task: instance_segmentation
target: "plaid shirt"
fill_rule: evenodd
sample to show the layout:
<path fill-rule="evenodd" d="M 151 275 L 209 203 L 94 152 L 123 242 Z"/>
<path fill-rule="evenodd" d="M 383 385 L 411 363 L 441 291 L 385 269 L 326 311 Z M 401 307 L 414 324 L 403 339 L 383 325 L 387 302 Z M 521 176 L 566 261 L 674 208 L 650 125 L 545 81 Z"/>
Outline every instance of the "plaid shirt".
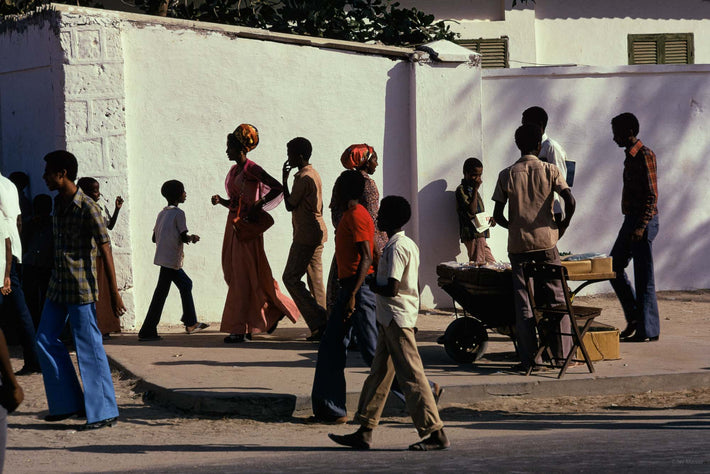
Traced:
<path fill-rule="evenodd" d="M 657 214 L 657 202 L 658 198 L 657 183 L 657 167 L 655 154 L 638 139 L 633 146 L 625 151 L 626 157 L 624 163 L 622 201 L 622 214 L 638 217 L 637 228 L 644 229 L 653 216 Z"/>
<path fill-rule="evenodd" d="M 98 246 L 110 241 L 99 205 L 78 189 L 72 200 L 66 205 L 58 195 L 55 199 L 55 210 L 53 218 L 54 254 L 54 266 L 46 297 L 53 302 L 68 304 L 84 304 L 94 302 L 98 299 L 96 272 L 96 246 L 92 245 L 93 238 Z"/>

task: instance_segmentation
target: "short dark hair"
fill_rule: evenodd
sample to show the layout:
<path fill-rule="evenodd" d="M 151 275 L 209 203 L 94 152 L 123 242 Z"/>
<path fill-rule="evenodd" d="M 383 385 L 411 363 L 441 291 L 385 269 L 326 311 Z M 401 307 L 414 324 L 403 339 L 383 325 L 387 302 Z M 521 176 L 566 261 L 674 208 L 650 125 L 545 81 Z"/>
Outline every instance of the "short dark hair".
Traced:
<path fill-rule="evenodd" d="M 89 192 L 91 187 L 95 184 L 99 184 L 99 183 L 95 178 L 91 177 L 82 177 L 77 181 L 77 185 L 85 194 Z"/>
<path fill-rule="evenodd" d="M 161 187 L 161 195 L 167 200 L 169 204 L 177 201 L 181 196 L 185 189 L 183 183 L 178 180 L 169 180 L 164 183 Z"/>
<path fill-rule="evenodd" d="M 386 216 L 387 221 L 395 228 L 399 228 L 405 225 L 411 218 L 411 207 L 408 201 L 402 196 L 391 195 L 382 199 L 379 210 L 379 214 L 384 217 Z"/>
<path fill-rule="evenodd" d="M 16 171 L 11 173 L 7 178 L 11 181 L 21 190 L 29 185 L 29 176 L 25 173 L 21 171 Z"/>
<path fill-rule="evenodd" d="M 463 167 L 463 172 L 464 174 L 468 173 L 472 173 L 476 168 L 482 168 L 483 166 L 482 162 L 477 158 L 473 157 L 470 157 L 465 160 Z"/>
<path fill-rule="evenodd" d="M 52 199 L 49 195 L 45 194 L 39 194 L 34 197 L 32 202 L 33 210 L 35 215 L 50 215 L 52 211 L 53 204 Z"/>
<path fill-rule="evenodd" d="M 336 180 L 335 186 L 336 190 L 335 192 L 339 199 L 346 201 L 354 199 L 360 199 L 364 193 L 365 183 L 365 177 L 357 170 L 344 170 Z"/>
<path fill-rule="evenodd" d="M 304 157 L 307 162 L 310 158 L 312 153 L 312 146 L 311 142 L 307 139 L 303 137 L 297 137 L 287 142 L 287 148 Z"/>
<path fill-rule="evenodd" d="M 640 125 L 638 120 L 636 116 L 631 113 L 627 112 L 616 116 L 612 119 L 611 123 L 613 128 L 623 130 L 630 130 L 634 137 L 638 135 L 640 129 Z"/>
<path fill-rule="evenodd" d="M 48 169 L 53 172 L 66 171 L 66 175 L 69 180 L 73 182 L 76 178 L 78 170 L 78 165 L 76 157 L 71 153 L 65 150 L 56 150 L 45 155 L 44 160 L 47 164 Z"/>
<path fill-rule="evenodd" d="M 532 124 L 526 124 L 519 126 L 515 133 L 515 141 L 516 145 L 522 153 L 529 152 L 535 150 L 542 140 L 542 132 L 540 128 Z"/>
<path fill-rule="evenodd" d="M 544 131 L 548 122 L 548 115 L 545 110 L 541 107 L 537 106 L 533 106 L 525 110 L 522 115 L 522 119 L 523 123 L 534 123 L 540 125 Z"/>

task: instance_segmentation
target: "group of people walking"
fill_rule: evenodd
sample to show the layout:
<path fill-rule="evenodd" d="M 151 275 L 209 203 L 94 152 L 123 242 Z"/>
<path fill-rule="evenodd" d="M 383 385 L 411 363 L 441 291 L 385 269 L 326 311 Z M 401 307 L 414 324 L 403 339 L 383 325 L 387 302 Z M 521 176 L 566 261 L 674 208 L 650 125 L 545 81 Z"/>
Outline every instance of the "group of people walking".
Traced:
<path fill-rule="evenodd" d="M 409 446 L 414 450 L 446 449 L 450 446 L 436 407 L 443 388 L 426 379 L 415 341 L 416 323 L 419 307 L 419 248 L 402 230 L 412 215 L 406 198 L 391 195 L 382 200 L 371 176 L 379 163 L 375 149 L 365 144 L 351 145 L 340 158 L 345 170 L 337 179 L 329 203 L 335 232 L 335 253 L 326 285 L 323 280 L 322 250 L 328 237 L 324 221 L 322 181 L 310 162 L 312 146 L 303 136 L 289 141 L 280 183 L 246 155 L 259 145 L 259 133 L 254 125 L 242 124 L 227 136 L 226 153 L 232 164 L 225 181 L 226 196 L 212 195 L 211 203 L 228 209 L 222 252 L 222 269 L 228 288 L 220 329 L 227 334 L 224 343 L 241 343 L 259 333 L 271 333 L 285 317 L 294 322 L 303 316 L 311 332 L 309 340 L 320 341 L 312 391 L 314 422 L 337 424 L 347 421 L 344 370 L 348 347 L 354 337 L 365 361 L 371 368 L 354 418 L 362 427 L 350 435 L 330 435 L 337 444 L 368 450 L 389 392 L 404 401 L 423 440 Z M 114 213 L 107 221 L 98 203 L 98 182 L 84 179 L 75 184 L 78 168 L 76 157 L 62 149 L 45 155 L 44 182 L 55 192 L 53 224 L 53 266 L 35 342 L 25 345 L 25 372 L 42 371 L 50 413 L 44 419 L 49 422 L 85 415 L 87 430 L 113 425 L 119 415 L 97 316 L 99 304 L 105 304 L 116 318 L 126 311 L 117 286 L 109 235 L 122 201 L 118 198 Z M 540 362 L 532 359 L 536 348 L 535 329 L 524 286 L 521 266 L 528 261 L 559 263 L 556 243 L 570 224 L 576 204 L 557 161 L 565 162 L 560 145 L 544 136 L 548 116 L 538 107 L 523 113 L 523 123 L 514 136 L 522 157 L 499 174 L 493 198 L 495 205 L 493 222 L 508 229 L 508 252 L 513 269 L 519 356 L 522 371 Z M 622 210 L 626 219 L 611 253 L 617 276 L 613 283 L 629 324 L 621 335 L 634 341 L 657 341 L 659 330 L 650 245 L 657 231 L 657 195 L 655 155 L 638 140 L 639 122 L 632 114 L 622 114 L 611 121 L 615 142 L 626 150 Z M 199 236 L 188 233 L 185 214 L 179 207 L 188 195 L 182 182 L 170 179 L 160 189 L 168 205 L 159 213 L 152 237 L 156 245 L 155 264 L 161 267 L 157 287 L 139 335 L 140 342 L 158 340 L 157 327 L 171 283 L 177 284 L 182 300 L 185 331 L 191 335 L 209 326 L 198 321 L 191 292 L 192 282 L 183 269 L 183 245 L 200 242 Z M 479 191 L 483 169 L 482 161 L 472 158 L 464 163 L 464 179 L 457 192 L 461 237 L 473 262 L 488 263 L 494 260 L 485 240 L 489 234 L 471 229 L 467 222 L 484 208 Z M 268 212 L 282 201 L 292 215 L 293 239 L 282 278 L 293 300 L 284 295 L 273 276 L 264 247 L 263 233 L 274 223 Z M 6 251 L 0 261 L 3 278 L 2 297 L 11 299 L 21 292 L 13 277 L 18 260 L 13 244 L 19 211 L 0 181 L 0 233 Z M 71 325 L 82 384 L 60 337 L 68 319 Z M 21 399 L 21 388 L 3 370 L 3 385 L 14 390 L 12 397 L 0 396 L 0 401 Z M 637 285 L 632 289 L 624 270 L 633 258 Z M 290 173 L 297 168 L 291 188 L 287 185 Z"/>

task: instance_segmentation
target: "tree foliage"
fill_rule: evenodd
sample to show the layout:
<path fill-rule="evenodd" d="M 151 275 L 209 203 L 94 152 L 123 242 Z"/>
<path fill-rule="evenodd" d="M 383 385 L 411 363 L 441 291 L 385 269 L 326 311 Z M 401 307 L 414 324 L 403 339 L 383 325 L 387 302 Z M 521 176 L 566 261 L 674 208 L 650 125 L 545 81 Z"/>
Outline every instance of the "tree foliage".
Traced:
<path fill-rule="evenodd" d="M 279 32 L 361 42 L 372 42 L 398 46 L 418 45 L 440 39 L 452 40 L 457 37 L 443 21 L 435 21 L 435 17 L 416 8 L 402 8 L 398 2 L 390 0 L 134 0 L 137 7 L 148 13 L 178 18 L 259 28 Z M 0 16 L 30 12 L 44 4 L 47 0 L 0 0 Z M 102 6 L 93 0 L 58 0 L 58 3 L 67 3 L 98 7 Z M 526 4 L 528 0 L 512 0 L 514 6 L 519 1 Z"/>

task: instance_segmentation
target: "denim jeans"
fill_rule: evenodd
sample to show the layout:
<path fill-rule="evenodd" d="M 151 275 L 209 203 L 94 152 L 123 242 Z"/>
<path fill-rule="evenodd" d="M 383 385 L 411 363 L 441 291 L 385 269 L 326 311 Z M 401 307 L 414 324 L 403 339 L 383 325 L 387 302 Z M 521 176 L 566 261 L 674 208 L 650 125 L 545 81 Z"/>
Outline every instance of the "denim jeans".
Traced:
<path fill-rule="evenodd" d="M 80 304 L 67 304 L 46 300 L 37 334 L 37 348 L 50 414 L 57 415 L 70 413 L 85 409 L 88 424 L 118 416 L 118 411 L 110 368 L 103 346 L 102 336 L 97 326 L 94 303 Z M 81 385 L 67 349 L 59 338 L 68 318 L 70 323 L 75 344 L 77 360 L 82 381 Z"/>
<path fill-rule="evenodd" d="M 182 303 L 183 313 L 181 320 L 185 326 L 193 326 L 197 321 L 196 313 L 192 293 L 192 281 L 186 274 L 183 269 L 176 270 L 161 266 L 157 285 L 145 319 L 139 333 L 139 337 L 148 337 L 157 335 L 157 327 L 160 321 L 165 302 L 169 293 L 171 283 L 175 283 L 179 290 Z"/>
<path fill-rule="evenodd" d="M 649 221 L 641 240 L 637 242 L 631 242 L 631 235 L 635 229 L 638 221 L 638 216 L 625 216 L 623 223 L 611 252 L 613 270 L 616 274 L 615 279 L 611 281 L 612 286 L 616 293 L 622 307 L 628 323 L 637 322 L 636 334 L 641 337 L 657 337 L 660 332 L 660 321 L 655 289 L 655 282 L 652 251 L 652 243 L 659 230 L 658 214 Z M 632 258 L 633 260 L 635 286 L 632 287 L 625 270 Z"/>
<path fill-rule="evenodd" d="M 356 294 L 355 311 L 346 324 L 344 320 L 346 308 L 354 281 L 354 277 L 341 282 L 333 309 L 329 317 L 326 329 L 319 346 L 314 382 L 312 390 L 312 408 L 315 416 L 326 419 L 346 416 L 346 382 L 344 370 L 346 365 L 347 348 L 353 335 L 357 337 L 359 349 L 366 364 L 371 367 L 376 347 L 378 334 L 375 311 L 376 304 L 375 295 L 366 284 L 362 285 Z"/>
<path fill-rule="evenodd" d="M 10 275 L 11 283 L 11 294 L 0 297 L 0 302 L 2 302 L 2 311 L 1 313 L 3 318 L 11 318 L 12 325 L 16 326 L 18 330 L 19 341 L 23 349 L 24 364 L 28 367 L 33 368 L 39 368 L 39 364 L 35 344 L 35 328 L 32 316 L 26 302 L 18 270 L 18 263 L 17 258 L 13 257 Z"/>

